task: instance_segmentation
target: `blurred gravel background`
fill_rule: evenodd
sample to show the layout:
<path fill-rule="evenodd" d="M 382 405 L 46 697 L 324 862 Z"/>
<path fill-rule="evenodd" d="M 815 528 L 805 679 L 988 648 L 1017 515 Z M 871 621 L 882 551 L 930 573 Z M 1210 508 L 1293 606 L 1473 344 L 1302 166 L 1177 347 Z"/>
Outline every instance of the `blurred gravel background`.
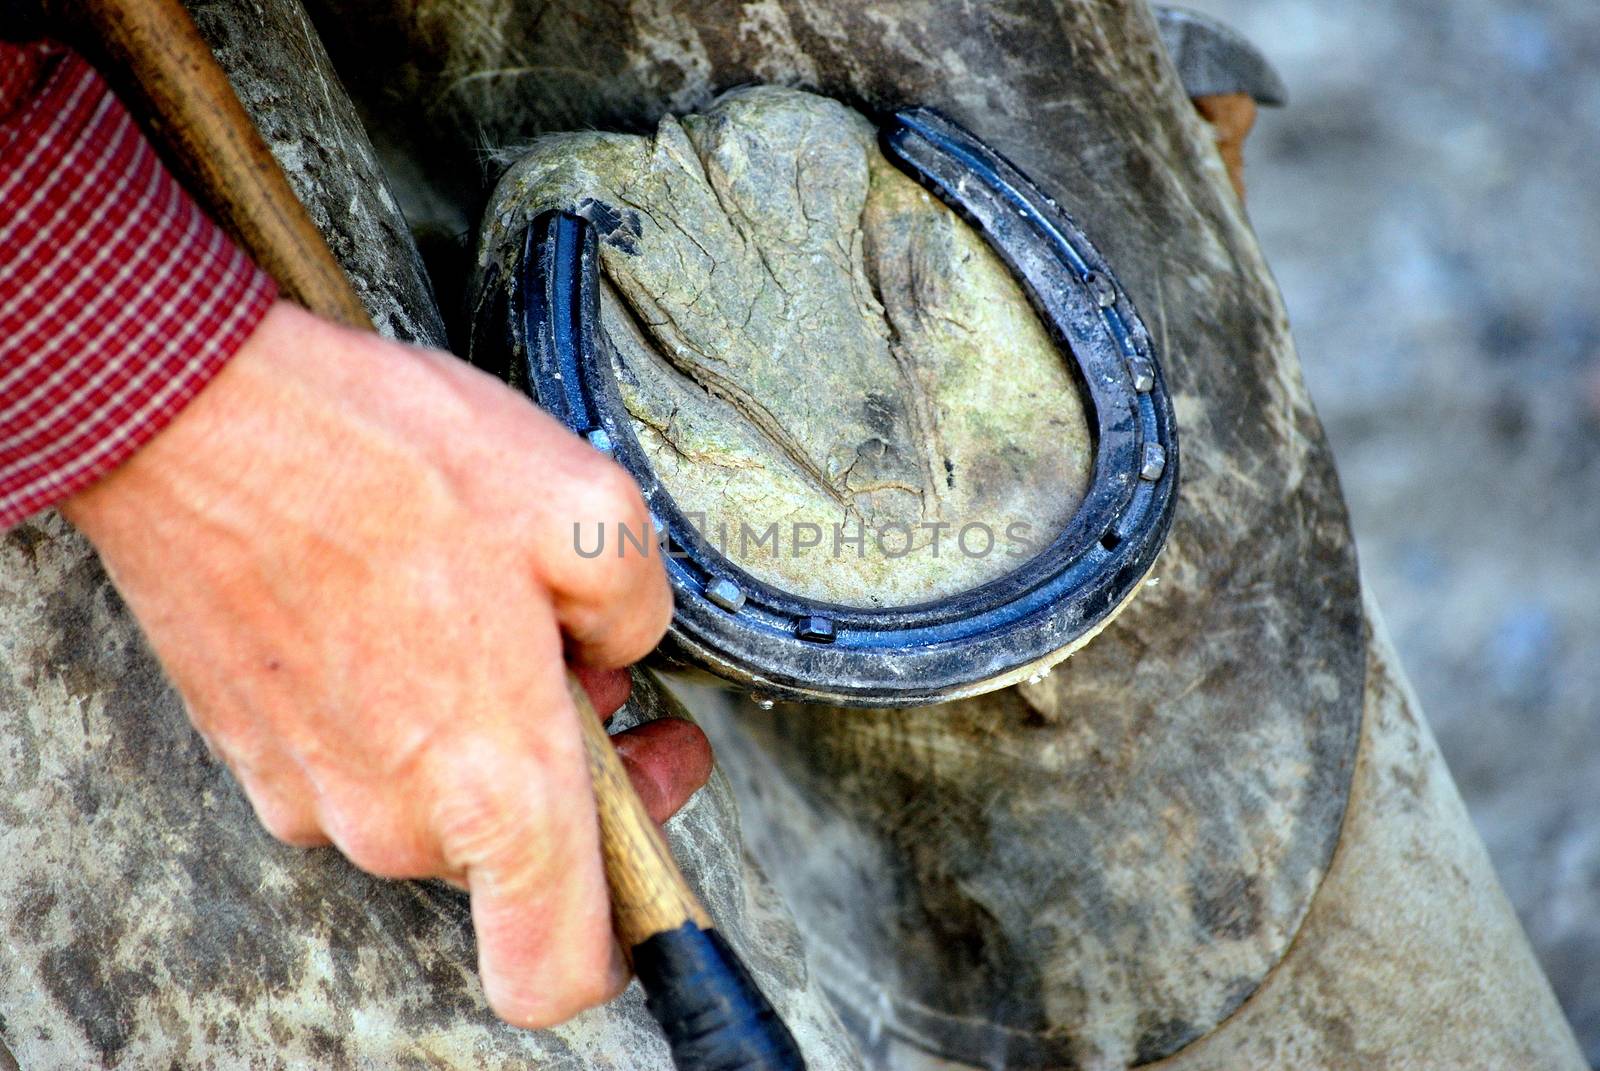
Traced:
<path fill-rule="evenodd" d="M 1600 2 L 1584 0 L 1187 0 L 1239 28 L 1273 58 L 1291 88 L 1290 107 L 1265 114 L 1247 149 L 1250 212 L 1284 291 L 1308 380 L 1337 455 L 1360 546 L 1362 566 L 1498 871 L 1593 1065 L 1600 1068 Z"/>

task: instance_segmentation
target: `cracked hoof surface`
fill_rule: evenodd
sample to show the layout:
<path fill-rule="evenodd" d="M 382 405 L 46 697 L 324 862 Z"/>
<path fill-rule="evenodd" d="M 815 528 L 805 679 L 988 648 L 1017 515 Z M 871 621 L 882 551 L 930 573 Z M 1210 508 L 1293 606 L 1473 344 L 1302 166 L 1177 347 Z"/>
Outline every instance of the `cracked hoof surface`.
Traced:
<path fill-rule="evenodd" d="M 827 98 L 770 86 L 727 93 L 702 114 L 662 120 L 653 136 L 585 133 L 542 138 L 500 183 L 485 244 L 488 257 L 508 258 L 523 222 L 547 208 L 575 208 L 603 232 L 601 312 L 624 402 L 652 464 L 681 507 L 725 554 L 762 579 L 800 595 L 855 605 L 903 605 L 947 596 L 1004 575 L 1064 527 L 1085 494 L 1092 461 L 1090 433 L 1068 356 L 1053 343 L 1019 286 L 980 235 L 884 158 L 867 119 Z"/>

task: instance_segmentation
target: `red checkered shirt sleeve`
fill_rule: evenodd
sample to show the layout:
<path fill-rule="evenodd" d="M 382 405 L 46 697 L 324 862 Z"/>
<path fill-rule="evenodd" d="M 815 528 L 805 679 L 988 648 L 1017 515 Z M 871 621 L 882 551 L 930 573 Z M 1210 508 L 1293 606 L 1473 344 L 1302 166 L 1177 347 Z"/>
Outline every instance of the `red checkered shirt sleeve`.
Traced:
<path fill-rule="evenodd" d="M 162 165 L 105 83 L 73 52 L 51 42 L 0 43 L 0 530 L 62 499 L 108 472 L 169 423 L 242 344 L 275 298 L 274 285 L 189 198 Z"/>

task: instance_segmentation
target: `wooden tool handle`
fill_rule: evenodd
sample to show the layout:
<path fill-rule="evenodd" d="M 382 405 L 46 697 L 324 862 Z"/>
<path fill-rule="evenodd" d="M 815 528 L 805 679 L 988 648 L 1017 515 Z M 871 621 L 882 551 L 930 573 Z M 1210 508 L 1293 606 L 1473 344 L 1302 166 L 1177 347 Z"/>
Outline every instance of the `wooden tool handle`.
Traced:
<path fill-rule="evenodd" d="M 239 101 L 227 77 L 179 0 L 57 0 L 51 10 L 69 18 L 92 37 L 120 90 L 137 98 L 127 102 L 182 174 L 191 192 L 273 278 L 286 296 L 327 319 L 353 327 L 372 328 L 371 320 L 344 272 Z"/>
<path fill-rule="evenodd" d="M 632 787 L 622 762 L 579 681 L 568 673 L 568 684 L 582 729 L 593 784 L 615 929 L 647 994 L 647 1006 L 665 1033 L 678 1071 L 803 1071 L 804 1065 L 795 1042 L 734 951 L 715 930 L 707 912 L 683 878 L 662 835 Z"/>
<path fill-rule="evenodd" d="M 605 863 L 616 931 L 626 950 L 657 934 L 688 924 L 710 929 L 712 920 L 684 880 L 661 833 L 634 790 L 620 758 L 581 684 L 569 671 L 566 679 L 582 729 L 600 823 L 602 852 Z"/>
<path fill-rule="evenodd" d="M 371 329 L 373 324 L 348 279 L 237 98 L 230 83 L 179 0 L 82 0 L 73 6 L 139 102 L 135 109 L 190 182 L 190 188 L 291 298 L 316 314 L 350 326 Z M 617 932 L 647 992 L 649 1008 L 664 1028 L 679 1071 L 804 1071 L 794 1041 L 685 882 L 658 828 L 650 819 L 583 688 L 569 670 L 567 681 L 583 732 L 599 819 L 603 854 Z"/>

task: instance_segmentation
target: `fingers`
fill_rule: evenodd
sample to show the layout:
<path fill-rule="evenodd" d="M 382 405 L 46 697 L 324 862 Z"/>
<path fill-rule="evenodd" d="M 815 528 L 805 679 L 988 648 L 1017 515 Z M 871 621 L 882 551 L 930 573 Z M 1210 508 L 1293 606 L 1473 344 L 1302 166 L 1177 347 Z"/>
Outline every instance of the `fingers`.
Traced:
<path fill-rule="evenodd" d="M 570 462 L 576 469 L 550 484 L 550 493 L 542 508 L 535 566 L 552 594 L 557 619 L 566 638 L 568 659 L 577 665 L 608 668 L 630 665 L 647 655 L 659 642 L 671 618 L 672 598 L 656 543 L 652 519 L 635 484 L 622 468 L 585 445 L 577 444 L 588 455 Z"/>
<path fill-rule="evenodd" d="M 709 778 L 713 761 L 711 748 L 703 732 L 693 723 L 678 718 L 666 718 L 641 725 L 611 737 L 635 790 L 653 820 L 659 824 L 676 813 Z"/>
<path fill-rule="evenodd" d="M 573 672 L 586 691 L 595 710 L 603 721 L 607 720 L 625 703 L 632 691 L 632 677 L 625 669 L 599 669 L 583 666 L 573 667 Z"/>
<path fill-rule="evenodd" d="M 490 1006 L 507 1022 L 527 1028 L 549 1027 L 615 995 L 626 984 L 627 972 L 611 933 L 609 901 L 601 865 L 591 786 L 577 732 L 545 734 L 538 763 L 517 760 L 516 749 L 487 739 L 452 743 L 431 763 L 432 805 L 428 823 L 438 837 L 444 873 L 461 875 L 468 887 L 479 950 L 480 974 Z M 558 716 L 577 718 L 569 703 Z"/>
<path fill-rule="evenodd" d="M 677 812 L 709 778 L 714 760 L 708 739 L 697 725 L 682 718 L 662 718 L 610 736 L 634 789 L 653 821 L 660 824 Z M 624 671 L 573 670 L 595 707 L 595 712 L 604 723 L 625 702 L 632 687 L 631 676 Z"/>
<path fill-rule="evenodd" d="M 321 821 L 311 801 L 312 797 L 309 788 L 295 789 L 278 785 L 268 786 L 242 775 L 239 780 L 262 826 L 277 840 L 296 848 L 312 848 L 329 846 L 332 842 L 323 829 Z"/>
<path fill-rule="evenodd" d="M 330 789 L 325 787 L 317 805 L 318 820 L 330 843 L 356 867 L 379 878 L 408 879 L 439 877 L 461 884 L 465 877 L 451 868 L 437 834 L 422 819 L 416 797 L 428 798 L 425 789 L 415 785 L 366 787 L 348 783 Z"/>
<path fill-rule="evenodd" d="M 324 831 L 315 803 L 315 793 L 297 764 L 278 747 L 257 733 L 207 731 L 203 726 L 215 724 L 191 704 L 186 704 L 188 714 L 209 753 L 227 767 L 239 784 L 262 826 L 276 839 L 293 847 L 308 848 L 327 846 L 331 841 Z"/>

